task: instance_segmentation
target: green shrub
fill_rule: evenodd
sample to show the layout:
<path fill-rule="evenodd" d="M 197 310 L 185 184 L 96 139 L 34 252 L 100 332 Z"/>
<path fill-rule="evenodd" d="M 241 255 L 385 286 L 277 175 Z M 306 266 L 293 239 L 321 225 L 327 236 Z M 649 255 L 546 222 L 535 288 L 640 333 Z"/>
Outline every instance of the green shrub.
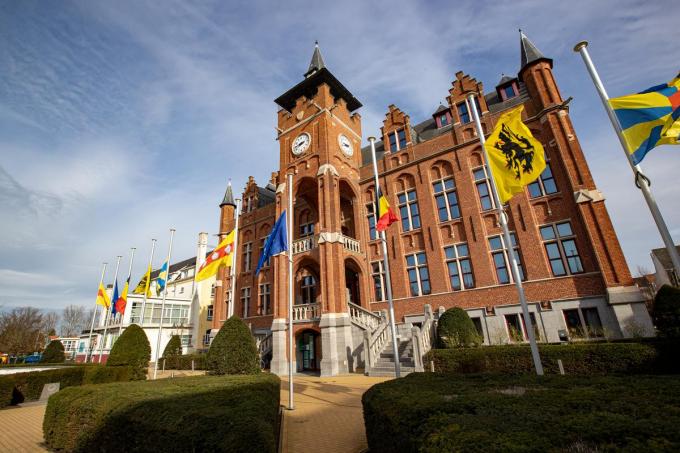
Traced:
<path fill-rule="evenodd" d="M 47 346 L 44 351 L 40 360 L 40 363 L 61 363 L 65 362 L 64 347 L 60 340 L 52 340 Z"/>
<path fill-rule="evenodd" d="M 174 452 L 224 451 L 235 452 L 275 452 L 279 404 L 280 380 L 275 375 L 262 374 L 254 376 L 201 376 L 140 382 L 108 384 L 67 389 L 52 396 L 47 405 L 43 426 L 45 441 L 50 449 L 68 452 L 104 451 L 109 452 L 144 452 L 153 451 Z"/>
<path fill-rule="evenodd" d="M 653 320 L 655 325 L 658 330 L 660 336 L 665 337 L 676 338 L 680 337 L 680 288 L 674 287 L 667 285 L 663 285 L 656 295 L 654 302 Z"/>
<path fill-rule="evenodd" d="M 586 375 L 593 374 L 624 373 L 646 374 L 653 373 L 680 373 L 680 363 L 677 359 L 678 342 L 658 341 L 643 342 L 591 343 L 580 343 L 565 345 L 539 345 L 541 360 L 546 374 L 557 374 L 559 370 L 557 360 L 561 359 L 566 373 Z M 506 345 L 502 346 L 487 346 L 479 348 L 431 350 L 424 358 L 426 369 L 430 369 L 429 362 L 433 360 L 436 372 L 464 374 L 477 373 L 530 374 L 534 372 L 532 357 L 529 345 Z"/>
<path fill-rule="evenodd" d="M 440 317 L 437 326 L 437 334 L 439 341 L 440 347 L 449 348 L 454 348 L 474 346 L 478 346 L 483 342 L 467 312 L 458 306 L 445 311 Z"/>
<path fill-rule="evenodd" d="M 366 435 L 371 453 L 480 451 L 485 452 L 525 451 L 529 452 L 668 451 L 680 451 L 680 380 L 675 376 L 521 376 L 489 375 L 460 376 L 453 380 L 449 374 L 415 373 L 404 378 L 389 381 L 373 386 L 362 397 Z"/>
<path fill-rule="evenodd" d="M 167 359 L 167 358 L 175 356 L 182 356 L 182 349 L 181 340 L 179 335 L 173 335 L 170 339 L 165 348 L 162 357 Z"/>
<path fill-rule="evenodd" d="M 223 374 L 256 374 L 261 372 L 259 365 L 258 351 L 254 339 L 245 323 L 237 317 L 233 316 L 225 322 L 213 340 L 207 355 L 206 362 L 206 366 L 210 374 L 220 375 Z"/>
<path fill-rule="evenodd" d="M 131 366 L 131 380 L 144 380 L 147 378 L 148 366 L 151 354 L 151 350 L 149 342 L 145 333 L 142 328 L 135 324 L 131 324 L 115 342 L 107 359 L 106 366 Z"/>
<path fill-rule="evenodd" d="M 166 359 L 165 370 L 192 370 L 192 360 L 194 363 L 194 370 L 206 370 L 206 354 L 187 354 L 189 355 L 171 356 Z"/>

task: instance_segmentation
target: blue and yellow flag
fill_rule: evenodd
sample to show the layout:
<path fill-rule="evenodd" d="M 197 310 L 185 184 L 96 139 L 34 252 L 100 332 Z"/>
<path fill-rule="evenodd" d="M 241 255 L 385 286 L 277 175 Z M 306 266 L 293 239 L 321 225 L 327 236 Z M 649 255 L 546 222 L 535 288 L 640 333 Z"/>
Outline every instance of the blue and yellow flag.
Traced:
<path fill-rule="evenodd" d="M 680 144 L 680 74 L 670 82 L 650 88 L 640 93 L 610 99 L 610 104 L 616 115 L 623 131 L 628 150 L 635 164 L 640 163 L 646 154 L 655 147 L 665 144 Z"/>
<path fill-rule="evenodd" d="M 162 292 L 166 285 L 168 273 L 168 263 L 166 260 L 162 266 L 159 272 L 156 289 L 157 295 L 160 296 Z"/>

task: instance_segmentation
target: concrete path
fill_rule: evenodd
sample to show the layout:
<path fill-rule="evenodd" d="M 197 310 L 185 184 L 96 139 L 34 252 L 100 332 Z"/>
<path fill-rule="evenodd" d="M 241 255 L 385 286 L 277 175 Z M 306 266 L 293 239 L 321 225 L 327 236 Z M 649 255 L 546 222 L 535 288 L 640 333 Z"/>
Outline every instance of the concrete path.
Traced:
<path fill-rule="evenodd" d="M 36 402 L 32 403 L 25 403 L 20 406 L 7 408 L 0 410 L 0 451 L 5 451 L 15 453 L 44 452 L 48 450 L 42 445 L 43 441 L 42 423 L 44 416 L 46 404 L 42 402 Z"/>
<path fill-rule="evenodd" d="M 376 383 L 382 382 L 391 378 L 366 377 L 361 375 L 349 375 L 324 378 L 308 376 L 294 376 L 294 401 L 295 407 L 294 411 L 283 410 L 282 452 L 303 452 L 307 451 L 329 453 L 337 452 L 348 453 L 361 452 L 367 450 L 361 397 L 366 390 Z M 281 403 L 285 408 L 288 404 L 288 380 L 282 380 Z"/>

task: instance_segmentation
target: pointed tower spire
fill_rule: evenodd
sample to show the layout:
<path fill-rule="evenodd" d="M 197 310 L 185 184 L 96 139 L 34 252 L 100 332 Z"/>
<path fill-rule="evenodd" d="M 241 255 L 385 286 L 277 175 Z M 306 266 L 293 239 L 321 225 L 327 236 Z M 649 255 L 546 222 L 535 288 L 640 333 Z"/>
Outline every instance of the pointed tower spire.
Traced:
<path fill-rule="evenodd" d="M 319 48 L 318 41 L 315 41 L 315 47 L 314 51 L 309 67 L 307 71 L 304 75 L 305 78 L 307 78 L 317 71 L 325 68 L 325 64 Z"/>
<path fill-rule="evenodd" d="M 232 189 L 231 181 L 230 178 L 228 184 L 222 203 L 221 201 L 220 207 L 227 205 L 232 205 L 230 206 L 236 207 L 236 204 L 234 200 Z"/>
<path fill-rule="evenodd" d="M 520 28 L 519 32 L 520 34 L 520 49 L 521 59 L 519 75 L 520 73 L 520 80 L 522 79 L 521 74 L 528 65 L 534 63 L 541 61 L 547 61 L 552 69 L 552 59 L 545 57 L 542 53 L 529 39 Z"/>

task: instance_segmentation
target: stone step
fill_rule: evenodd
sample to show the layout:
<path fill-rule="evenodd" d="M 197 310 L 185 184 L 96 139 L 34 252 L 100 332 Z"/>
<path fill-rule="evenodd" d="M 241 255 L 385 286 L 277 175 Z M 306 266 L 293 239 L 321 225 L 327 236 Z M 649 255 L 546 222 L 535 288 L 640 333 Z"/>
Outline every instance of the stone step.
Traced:
<path fill-rule="evenodd" d="M 382 368 L 384 367 L 376 368 L 375 367 L 368 371 L 368 376 L 385 377 L 395 377 L 395 372 L 394 367 L 388 368 Z M 400 373 L 402 377 L 416 371 L 413 367 L 400 367 Z"/>
<path fill-rule="evenodd" d="M 380 363 L 387 364 L 393 364 L 395 359 L 391 358 L 380 357 L 376 360 L 375 364 L 382 364 Z M 403 357 L 398 361 L 401 363 L 413 363 L 413 358 L 407 357 Z"/>

